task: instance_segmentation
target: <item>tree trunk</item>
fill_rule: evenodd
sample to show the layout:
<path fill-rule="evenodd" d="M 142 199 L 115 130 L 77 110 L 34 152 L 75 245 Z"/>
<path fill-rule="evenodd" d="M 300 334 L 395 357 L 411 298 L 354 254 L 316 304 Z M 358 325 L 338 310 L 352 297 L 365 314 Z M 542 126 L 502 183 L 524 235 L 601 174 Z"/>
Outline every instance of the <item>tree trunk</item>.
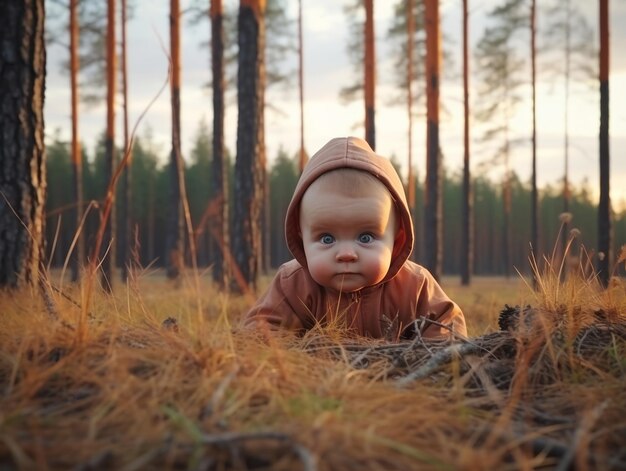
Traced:
<path fill-rule="evenodd" d="M 511 173 L 507 166 L 503 184 L 503 262 L 504 274 L 507 279 L 511 277 L 511 196 L 512 198 L 511 189 Z M 508 154 L 508 148 L 507 150 L 507 156 Z"/>
<path fill-rule="evenodd" d="M 260 261 L 261 238 L 260 227 L 261 208 L 263 201 L 262 174 L 265 170 L 262 164 L 262 142 L 263 90 L 265 29 L 264 20 L 265 0 L 240 0 L 240 5 L 238 22 L 239 36 L 238 102 L 237 147 L 235 170 L 235 189 L 233 245 L 235 261 L 247 286 L 235 286 L 234 288 L 242 291 L 248 288 L 256 289 Z"/>
<path fill-rule="evenodd" d="M 150 263 L 154 262 L 156 255 L 155 243 L 156 235 L 156 225 L 155 221 L 156 217 L 155 212 L 155 201 L 156 193 L 155 195 L 156 176 L 154 171 L 150 171 L 148 183 L 147 196 L 147 225 L 146 229 L 147 233 L 147 256 Z"/>
<path fill-rule="evenodd" d="M 107 61 L 106 65 L 107 79 L 107 115 L 105 149 L 105 171 L 104 178 L 109 191 L 114 191 L 110 184 L 115 166 L 115 104 L 116 82 L 116 22 L 115 18 L 116 0 L 108 0 L 107 7 L 107 42 L 106 51 Z M 104 213 L 101 222 L 105 227 L 101 248 L 102 268 L 102 286 L 107 291 L 112 291 L 113 283 L 112 271 L 115 264 L 115 245 L 111 237 L 115 232 L 115 198 L 113 194 L 110 211 L 107 217 Z"/>
<path fill-rule="evenodd" d="M 72 282 L 78 281 L 81 268 L 83 267 L 85 258 L 85 245 L 83 231 L 81 227 L 84 206 L 83 197 L 83 172 L 81 148 L 79 137 L 78 124 L 79 120 L 78 99 L 79 92 L 78 87 L 79 55 L 78 51 L 79 39 L 79 30 L 77 10 L 79 0 L 70 0 L 69 8 L 70 14 L 69 28 L 70 32 L 70 75 L 71 97 L 71 124 L 72 128 L 71 147 L 71 157 L 73 173 L 73 185 L 75 208 L 73 212 L 74 227 L 76 243 L 71 261 Z"/>
<path fill-rule="evenodd" d="M 298 76 L 299 94 L 300 116 L 300 139 L 299 162 L 299 172 L 301 174 L 308 159 L 305 149 L 304 138 L 304 83 L 303 60 L 303 49 L 302 8 L 302 0 L 298 0 Z"/>
<path fill-rule="evenodd" d="M 564 82 L 564 107 L 563 111 L 564 127 L 564 166 L 563 189 L 563 212 L 565 216 L 561 220 L 560 254 L 562 262 L 561 279 L 564 280 L 566 275 L 567 267 L 565 260 L 567 256 L 566 251 L 569 229 L 569 221 L 570 217 L 566 214 L 570 212 L 569 163 L 569 106 L 570 84 L 571 56 L 572 52 L 571 47 L 571 4 L 569 0 L 566 0 L 565 11 L 566 18 L 564 31 L 565 33 L 565 54 L 564 61 L 565 65 Z"/>
<path fill-rule="evenodd" d="M 179 0 L 170 0 L 170 39 L 171 73 L 170 81 L 171 95 L 172 129 L 172 147 L 170 155 L 169 174 L 170 179 L 168 209 L 168 223 L 166 249 L 166 274 L 169 279 L 178 279 L 183 269 L 184 263 L 184 225 L 181 196 L 181 177 L 183 169 L 180 140 L 180 11 Z"/>
<path fill-rule="evenodd" d="M 406 78 L 407 82 L 407 111 L 408 127 L 407 132 L 408 136 L 407 151 L 408 159 L 407 198 L 412 218 L 415 220 L 415 187 L 413 163 L 413 99 L 412 84 L 414 75 L 413 66 L 413 47 L 415 24 L 413 13 L 414 13 L 413 4 L 414 0 L 406 0 L 406 7 L 405 11 L 407 30 L 407 46 L 406 50 L 407 58 L 407 74 Z M 415 261 L 416 251 L 415 246 L 411 257 Z M 418 226 L 414 224 L 414 232 Z M 418 240 L 416 236 L 414 240 Z"/>
<path fill-rule="evenodd" d="M 540 259 L 539 250 L 538 194 L 537 183 L 537 154 L 536 117 L 536 35 L 537 31 L 536 24 L 536 0 L 531 0 L 530 27 L 531 25 L 531 71 L 532 93 L 532 153 L 531 190 L 531 254 L 532 259 L 537 261 Z M 537 278 L 533 271 L 533 287 L 537 289 Z"/>
<path fill-rule="evenodd" d="M 262 197 L 260 223 L 261 227 L 261 238 L 260 263 L 261 273 L 267 275 L 270 269 L 271 238 L 270 219 L 270 207 L 269 174 L 267 160 L 267 151 L 265 143 L 265 120 L 264 111 L 259 114 L 258 136 L 259 148 L 259 157 L 261 168 L 261 193 Z M 262 66 L 259 70 L 259 85 L 258 83 L 260 109 L 265 110 L 265 92 L 267 84 L 267 79 L 265 63 L 265 21 L 263 20 L 264 27 L 263 40 L 259 49 L 260 56 L 262 57 Z M 262 0 L 258 2 L 263 4 L 263 8 L 262 17 L 265 18 L 265 10 L 266 0 Z"/>
<path fill-rule="evenodd" d="M 511 184 L 510 153 L 509 126 L 509 110 L 507 106 L 505 110 L 504 141 L 504 174 L 502 194 L 503 214 L 503 264 L 504 274 L 507 279 L 511 276 L 511 220 L 512 199 Z M 508 98 L 507 94 L 508 88 L 505 89 L 503 101 L 508 104 Z"/>
<path fill-rule="evenodd" d="M 426 56 L 427 129 L 427 163 L 425 197 L 424 230 L 425 252 L 425 265 L 436 279 L 440 279 L 441 273 L 442 251 L 441 200 L 442 188 L 442 179 L 441 158 L 439 150 L 439 85 L 440 51 L 439 6 L 438 0 L 425 0 Z"/>
<path fill-rule="evenodd" d="M 122 177 L 122 195 L 123 200 L 122 209 L 123 216 L 122 221 L 123 226 L 121 259 L 122 263 L 121 272 L 122 280 L 126 283 L 132 260 L 132 254 L 131 245 L 133 244 L 132 231 L 133 222 L 132 205 L 132 151 L 129 140 L 128 111 L 128 94 L 127 51 L 127 0 L 121 0 L 121 26 L 122 30 L 121 53 L 121 65 L 123 108 L 124 155 L 125 161 L 125 168 Z"/>
<path fill-rule="evenodd" d="M 271 247 L 270 202 L 269 179 L 269 172 L 267 162 L 265 145 L 261 145 L 262 165 L 262 188 L 263 202 L 261 208 L 262 247 L 261 253 L 262 269 L 262 274 L 267 275 L 271 267 L 270 261 Z M 264 131 L 262 133 L 264 137 Z"/>
<path fill-rule="evenodd" d="M 470 284 L 471 275 L 473 270 L 473 257 L 474 251 L 473 228 L 473 194 L 470 175 L 470 141 L 469 118 L 469 68 L 468 5 L 468 0 L 463 0 L 463 77 L 464 99 L 464 154 L 463 177 L 462 218 L 462 237 L 461 260 L 461 283 L 466 286 Z"/>
<path fill-rule="evenodd" d="M 374 0 L 364 0 L 365 10 L 365 28 L 364 32 L 365 38 L 365 59 L 364 82 L 365 104 L 365 139 L 374 151 L 376 147 L 375 116 L 375 45 L 374 22 Z"/>
<path fill-rule="evenodd" d="M 213 159 L 212 163 L 213 169 L 212 175 L 213 179 L 213 197 L 219 202 L 217 212 L 216 222 L 218 238 L 217 243 L 219 250 L 214 250 L 213 263 L 213 279 L 221 288 L 227 288 L 229 281 L 229 272 L 224 253 L 230 250 L 229 223 L 228 190 L 228 167 L 225 161 L 224 126 L 225 115 L 224 96 L 225 83 L 224 74 L 224 45 L 223 12 L 222 0 L 211 0 L 211 6 L 210 13 L 211 17 L 212 39 L 211 43 L 212 49 L 213 101 Z"/>
<path fill-rule="evenodd" d="M 599 143 L 600 169 L 600 193 L 598 213 L 598 251 L 599 259 L 597 268 L 599 273 L 599 278 L 603 286 L 607 287 L 610 279 L 611 243 L 610 175 L 609 132 L 609 9 L 608 0 L 600 0 L 599 28 L 600 36 L 600 66 L 599 70 L 600 92 L 600 120 Z"/>
<path fill-rule="evenodd" d="M 15 288 L 30 284 L 35 285 L 39 279 L 39 270 L 43 255 L 44 237 L 44 210 L 46 186 L 43 107 L 44 103 L 46 56 L 44 38 L 44 21 L 45 13 L 44 0 L 27 0 L 15 2 L 0 1 L 0 22 L 3 39 L 2 53 L 0 57 L 0 101 L 3 105 L 0 111 L 0 160 L 2 167 L 0 174 L 0 287 Z"/>

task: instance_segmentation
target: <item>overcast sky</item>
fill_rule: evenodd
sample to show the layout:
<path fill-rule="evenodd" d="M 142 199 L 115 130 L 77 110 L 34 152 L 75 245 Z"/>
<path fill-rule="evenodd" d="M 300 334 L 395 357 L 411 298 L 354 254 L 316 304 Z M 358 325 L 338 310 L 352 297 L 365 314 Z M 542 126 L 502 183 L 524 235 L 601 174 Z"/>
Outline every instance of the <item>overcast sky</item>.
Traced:
<path fill-rule="evenodd" d="M 342 2 L 337 0 L 303 0 L 305 92 L 305 146 L 311 155 L 333 137 L 349 135 L 363 136 L 363 104 L 359 101 L 346 106 L 338 99 L 339 90 L 353 82 L 354 72 L 346 51 L 348 28 Z M 137 0 L 138 6 L 134 19 L 129 23 L 128 41 L 130 121 L 132 127 L 167 79 L 167 58 L 162 45 L 168 45 L 168 2 L 164 0 Z M 211 127 L 212 103 L 210 91 L 203 86 L 211 80 L 209 49 L 199 46 L 210 37 L 209 22 L 192 27 L 184 18 L 182 45 L 182 94 L 181 99 L 183 155 L 188 155 L 200 121 L 204 118 Z M 626 40 L 626 0 L 611 1 L 611 48 L 610 111 L 612 198 L 618 206 L 626 196 Z M 393 91 L 393 75 L 386 37 L 388 22 L 396 0 L 376 0 L 377 76 L 376 114 L 377 152 L 387 156 L 393 155 L 404 165 L 407 153 L 407 123 L 405 107 L 388 105 Z M 597 91 L 573 87 L 570 102 L 570 177 L 575 184 L 587 178 L 592 189 L 598 185 L 598 162 L 599 97 Z M 544 82 L 538 86 L 538 172 L 540 185 L 556 184 L 563 173 L 563 86 L 551 86 Z M 266 138 L 269 159 L 273 158 L 281 146 L 292 155 L 299 147 L 299 117 L 297 82 L 295 75 L 291 91 L 271 91 L 266 98 L 282 113 L 266 112 Z M 60 127 L 62 137 L 70 139 L 70 96 L 67 76 L 61 73 L 61 62 L 67 58 L 67 50 L 53 46 L 48 52 L 48 73 L 45 112 L 47 136 Z M 441 92 L 448 113 L 441 117 L 440 136 L 445 166 L 452 171 L 460 171 L 462 163 L 462 92 L 460 79 L 443 78 Z M 512 152 L 511 164 L 522 179 L 528 180 L 530 175 L 530 88 L 525 86 L 523 93 L 526 98 L 513 122 L 515 137 L 523 141 Z M 147 113 L 138 130 L 140 136 L 150 127 L 164 159 L 170 148 L 170 95 L 167 87 Z M 461 0 L 441 0 L 442 32 L 453 41 L 451 50 L 455 56 L 455 67 L 461 69 Z M 105 128 L 105 110 L 103 106 L 81 109 L 80 135 L 91 154 L 97 137 Z M 494 0 L 470 1 L 470 30 L 472 45 L 476 44 L 483 32 L 486 14 L 499 2 Z M 425 126 L 419 117 L 414 124 L 414 158 L 420 177 L 424 176 Z M 236 147 L 236 128 L 237 112 L 232 94 L 226 117 L 226 145 L 234 155 Z M 488 150 L 480 142 L 479 127 L 475 124 L 472 128 L 472 161 L 474 166 L 489 157 Z M 578 3 L 596 30 L 598 21 L 597 2 L 573 0 Z M 286 0 L 288 16 L 295 20 L 297 0 Z M 181 9 L 185 10 L 191 2 L 182 0 Z M 473 94 L 472 100 L 475 104 L 480 98 Z M 295 69 L 296 59 L 294 55 L 291 67 Z"/>

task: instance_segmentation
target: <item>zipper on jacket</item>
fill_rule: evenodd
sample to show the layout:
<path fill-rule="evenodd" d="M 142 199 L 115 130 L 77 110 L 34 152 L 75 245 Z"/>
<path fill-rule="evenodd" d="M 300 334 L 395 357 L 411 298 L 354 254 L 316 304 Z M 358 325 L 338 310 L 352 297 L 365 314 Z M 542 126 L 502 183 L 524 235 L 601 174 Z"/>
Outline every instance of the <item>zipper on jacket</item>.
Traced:
<path fill-rule="evenodd" d="M 363 332 L 363 328 L 364 328 L 362 315 L 360 315 L 360 308 L 361 294 L 360 289 L 359 291 L 351 292 L 350 295 L 350 304 L 351 328 L 356 328 L 358 332 Z"/>

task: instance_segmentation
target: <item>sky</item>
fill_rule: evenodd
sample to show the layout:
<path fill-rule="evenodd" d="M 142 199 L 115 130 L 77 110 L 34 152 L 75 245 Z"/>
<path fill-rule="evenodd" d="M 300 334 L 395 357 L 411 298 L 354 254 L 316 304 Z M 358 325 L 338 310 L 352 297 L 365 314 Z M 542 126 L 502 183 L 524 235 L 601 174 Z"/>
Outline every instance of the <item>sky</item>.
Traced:
<path fill-rule="evenodd" d="M 336 0 L 303 0 L 304 84 L 305 106 L 305 147 L 310 156 L 333 137 L 351 135 L 364 136 L 363 126 L 364 106 L 361 100 L 345 105 L 339 98 L 339 90 L 353 82 L 355 73 L 347 52 L 348 24 L 342 5 L 347 2 Z M 136 125 L 139 137 L 151 129 L 159 153 L 165 160 L 170 148 L 170 96 L 168 87 L 158 96 L 167 78 L 168 59 L 162 47 L 169 44 L 169 1 L 137 0 L 137 11 L 128 28 L 129 115 L 131 128 Z M 611 36 L 610 116 L 611 198 L 617 210 L 626 207 L 626 80 L 626 1 L 610 0 Z M 206 85 L 211 78 L 209 49 L 200 45 L 210 38 L 209 21 L 191 27 L 188 16 L 183 18 L 181 110 L 183 156 L 188 158 L 200 122 L 204 119 L 211 129 L 212 96 Z M 382 155 L 396 157 L 406 175 L 407 129 L 406 106 L 389 104 L 393 93 L 393 73 L 386 33 L 395 0 L 375 0 L 377 73 L 376 106 L 376 151 Z M 447 111 L 441 115 L 440 140 L 445 166 L 449 172 L 461 172 L 463 156 L 463 116 L 461 72 L 461 0 L 441 0 L 442 30 L 445 37 L 450 38 L 455 70 L 442 76 L 441 95 Z M 570 142 L 569 180 L 576 185 L 585 181 L 596 196 L 599 177 L 598 149 L 599 115 L 599 94 L 596 88 L 573 86 L 571 91 L 569 124 Z M 538 184 L 560 186 L 564 168 L 563 148 L 564 130 L 562 82 L 549 83 L 540 77 L 537 94 Z M 301 142 L 295 54 L 289 66 L 295 71 L 290 91 L 269 91 L 266 98 L 281 113 L 266 111 L 266 144 L 270 161 L 281 148 L 294 156 Z M 48 50 L 48 72 L 45 107 L 46 133 L 50 138 L 58 128 L 63 139 L 70 139 L 70 100 L 69 77 L 60 71 L 68 53 L 66 49 L 55 45 Z M 522 87 L 523 100 L 512 122 L 513 135 L 521 141 L 512 151 L 510 164 L 523 181 L 529 181 L 531 165 L 531 116 L 530 85 Z M 90 154 L 105 126 L 106 111 L 103 104 L 95 107 L 81 106 L 80 135 Z M 470 0 L 470 60 L 487 23 L 486 14 L 500 2 L 496 0 Z M 425 127 L 423 117 L 414 120 L 413 158 L 420 179 L 425 177 Z M 480 142 L 481 128 L 476 122 L 471 125 L 471 161 L 474 169 L 490 157 L 488 148 Z M 236 148 L 237 102 L 231 95 L 226 113 L 226 145 L 234 156 Z M 597 2 L 573 0 L 582 10 L 592 26 L 597 29 L 598 19 Z M 477 78 L 474 73 L 470 79 L 472 107 L 482 99 L 476 93 Z M 296 20 L 297 0 L 286 0 L 287 16 Z M 121 136 L 121 108 L 117 108 L 118 126 L 117 136 Z M 503 170 L 495 166 L 489 171 L 495 179 Z M 191 1 L 181 0 L 181 11 L 190 6 Z M 156 96 L 155 100 L 140 123 L 139 118 Z M 225 0 L 225 4 L 236 5 L 235 0 Z"/>

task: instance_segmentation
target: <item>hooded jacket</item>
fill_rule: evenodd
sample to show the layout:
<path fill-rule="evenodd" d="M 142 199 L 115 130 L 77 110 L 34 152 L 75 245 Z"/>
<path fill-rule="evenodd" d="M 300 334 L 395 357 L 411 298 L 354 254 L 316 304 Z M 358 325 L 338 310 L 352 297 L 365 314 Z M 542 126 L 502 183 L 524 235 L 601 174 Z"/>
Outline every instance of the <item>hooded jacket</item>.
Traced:
<path fill-rule="evenodd" d="M 413 225 L 402 182 L 389 160 L 374 153 L 364 140 L 353 137 L 333 139 L 313 155 L 300 177 L 286 214 L 285 235 L 288 247 L 294 258 L 280 267 L 266 292 L 245 316 L 244 325 L 249 326 L 265 325 L 273 329 L 284 328 L 301 331 L 308 330 L 319 324 L 324 325 L 331 323 L 344 327 L 360 335 L 375 338 L 410 338 L 419 331 L 423 338 L 450 338 L 451 331 L 441 325 L 447 325 L 459 334 L 466 335 L 465 321 L 461 309 L 448 297 L 428 270 L 408 259 L 413 249 Z M 350 168 L 369 172 L 385 185 L 394 201 L 399 221 L 389 270 L 383 280 L 376 284 L 351 293 L 340 293 L 316 283 L 309 274 L 299 226 L 301 200 L 308 187 L 322 174 L 340 168 Z"/>

